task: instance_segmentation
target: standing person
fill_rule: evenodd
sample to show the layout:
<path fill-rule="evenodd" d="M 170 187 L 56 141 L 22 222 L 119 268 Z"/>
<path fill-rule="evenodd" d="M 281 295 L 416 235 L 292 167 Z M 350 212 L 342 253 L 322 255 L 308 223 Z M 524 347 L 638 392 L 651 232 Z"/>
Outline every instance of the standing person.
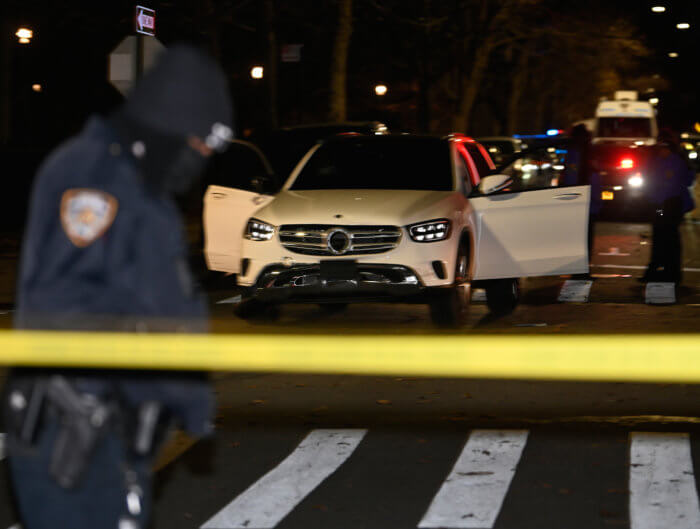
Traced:
<path fill-rule="evenodd" d="M 108 119 L 92 116 L 81 133 L 53 152 L 40 170 L 34 186 L 20 266 L 16 327 L 27 329 L 202 331 L 207 329 L 207 307 L 189 272 L 182 222 L 173 197 L 188 190 L 203 170 L 208 156 L 227 145 L 231 135 L 231 104 L 225 75 L 211 59 L 189 46 L 173 46 L 139 82 L 124 104 Z M 206 378 L 197 374 L 46 369 L 13 371 L 8 382 L 3 404 L 8 432 L 8 458 L 17 505 L 25 529 L 46 529 L 58 526 L 67 529 L 140 529 L 149 523 L 152 460 L 168 426 L 178 423 L 194 437 L 210 434 L 214 400 Z"/>
<path fill-rule="evenodd" d="M 681 241 L 679 227 L 685 213 L 694 209 L 694 203 L 688 188 L 692 185 L 695 179 L 695 174 L 688 165 L 679 152 L 679 143 L 674 133 L 665 129 L 660 134 L 656 145 L 652 147 L 645 172 L 649 181 L 648 198 L 655 209 L 652 231 L 652 247 L 650 263 L 640 281 L 644 282 L 657 281 L 678 283 L 682 280 Z"/>
<path fill-rule="evenodd" d="M 563 186 L 591 185 L 588 226 L 588 235 L 587 239 L 589 264 L 592 258 L 595 228 L 602 206 L 600 176 L 591 142 L 591 133 L 582 123 L 573 127 L 571 134 L 571 144 L 568 149 L 565 169 L 562 181 Z M 581 274 L 576 277 L 583 279 L 590 278 L 590 274 Z"/>

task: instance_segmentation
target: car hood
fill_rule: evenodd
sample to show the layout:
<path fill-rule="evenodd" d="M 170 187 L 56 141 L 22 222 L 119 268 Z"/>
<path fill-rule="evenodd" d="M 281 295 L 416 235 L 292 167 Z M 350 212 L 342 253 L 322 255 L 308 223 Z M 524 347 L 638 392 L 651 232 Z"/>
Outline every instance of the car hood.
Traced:
<path fill-rule="evenodd" d="M 255 216 L 261 220 L 277 225 L 290 224 L 395 225 L 401 226 L 430 219 L 448 217 L 456 207 L 456 192 L 434 191 L 355 190 L 316 190 L 312 191 L 283 191 L 269 204 L 257 212 Z"/>

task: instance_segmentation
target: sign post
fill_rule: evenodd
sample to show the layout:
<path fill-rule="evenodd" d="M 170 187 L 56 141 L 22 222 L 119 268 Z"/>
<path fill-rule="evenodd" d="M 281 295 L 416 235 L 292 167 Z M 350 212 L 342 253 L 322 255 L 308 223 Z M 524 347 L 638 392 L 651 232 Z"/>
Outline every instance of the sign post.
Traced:
<path fill-rule="evenodd" d="M 125 96 L 139 77 L 152 66 L 160 52 L 166 48 L 155 36 L 155 10 L 142 6 L 136 6 L 134 22 L 136 35 L 129 36 L 122 40 L 119 44 L 109 55 L 109 81 Z"/>

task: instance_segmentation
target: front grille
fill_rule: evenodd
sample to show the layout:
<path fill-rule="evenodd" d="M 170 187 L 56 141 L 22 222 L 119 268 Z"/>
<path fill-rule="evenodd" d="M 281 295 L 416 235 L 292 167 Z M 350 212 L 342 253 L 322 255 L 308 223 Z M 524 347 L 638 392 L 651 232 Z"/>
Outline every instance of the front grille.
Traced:
<path fill-rule="evenodd" d="M 298 254 L 325 256 L 371 254 L 383 253 L 396 248 L 400 241 L 402 234 L 401 228 L 394 226 L 353 226 L 331 225 L 282 225 L 279 232 L 280 242 L 287 249 Z M 346 248 L 335 252 L 328 245 L 329 236 L 339 230 L 347 235 L 349 240 Z"/>

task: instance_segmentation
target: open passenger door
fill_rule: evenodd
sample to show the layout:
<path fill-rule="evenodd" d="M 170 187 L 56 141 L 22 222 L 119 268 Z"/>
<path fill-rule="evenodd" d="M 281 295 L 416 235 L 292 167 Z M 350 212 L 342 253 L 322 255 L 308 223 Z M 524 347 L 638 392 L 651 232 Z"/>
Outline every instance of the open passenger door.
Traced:
<path fill-rule="evenodd" d="M 590 186 L 578 186 L 515 192 L 503 192 L 481 197 L 469 198 L 474 210 L 476 231 L 475 266 L 472 278 L 476 280 L 584 273 L 588 272 L 588 258 L 587 239 Z"/>
<path fill-rule="evenodd" d="M 261 151 L 253 144 L 235 139 L 227 150 L 213 159 L 205 177 L 206 188 L 203 200 L 204 257 L 209 270 L 231 273 L 240 273 L 242 240 L 247 220 L 258 210 L 270 202 L 278 187 L 271 166 Z"/>
<path fill-rule="evenodd" d="M 474 224 L 476 228 L 473 276 L 474 280 L 498 279 L 584 273 L 588 272 L 588 229 L 590 190 L 589 185 L 560 186 L 565 168 L 556 147 L 546 146 L 521 153 L 498 172 L 505 176 L 499 179 L 510 184 L 492 188 L 500 190 L 484 195 L 487 185 L 480 185 L 468 199 L 473 208 Z M 495 181 L 498 177 L 488 177 Z"/>

